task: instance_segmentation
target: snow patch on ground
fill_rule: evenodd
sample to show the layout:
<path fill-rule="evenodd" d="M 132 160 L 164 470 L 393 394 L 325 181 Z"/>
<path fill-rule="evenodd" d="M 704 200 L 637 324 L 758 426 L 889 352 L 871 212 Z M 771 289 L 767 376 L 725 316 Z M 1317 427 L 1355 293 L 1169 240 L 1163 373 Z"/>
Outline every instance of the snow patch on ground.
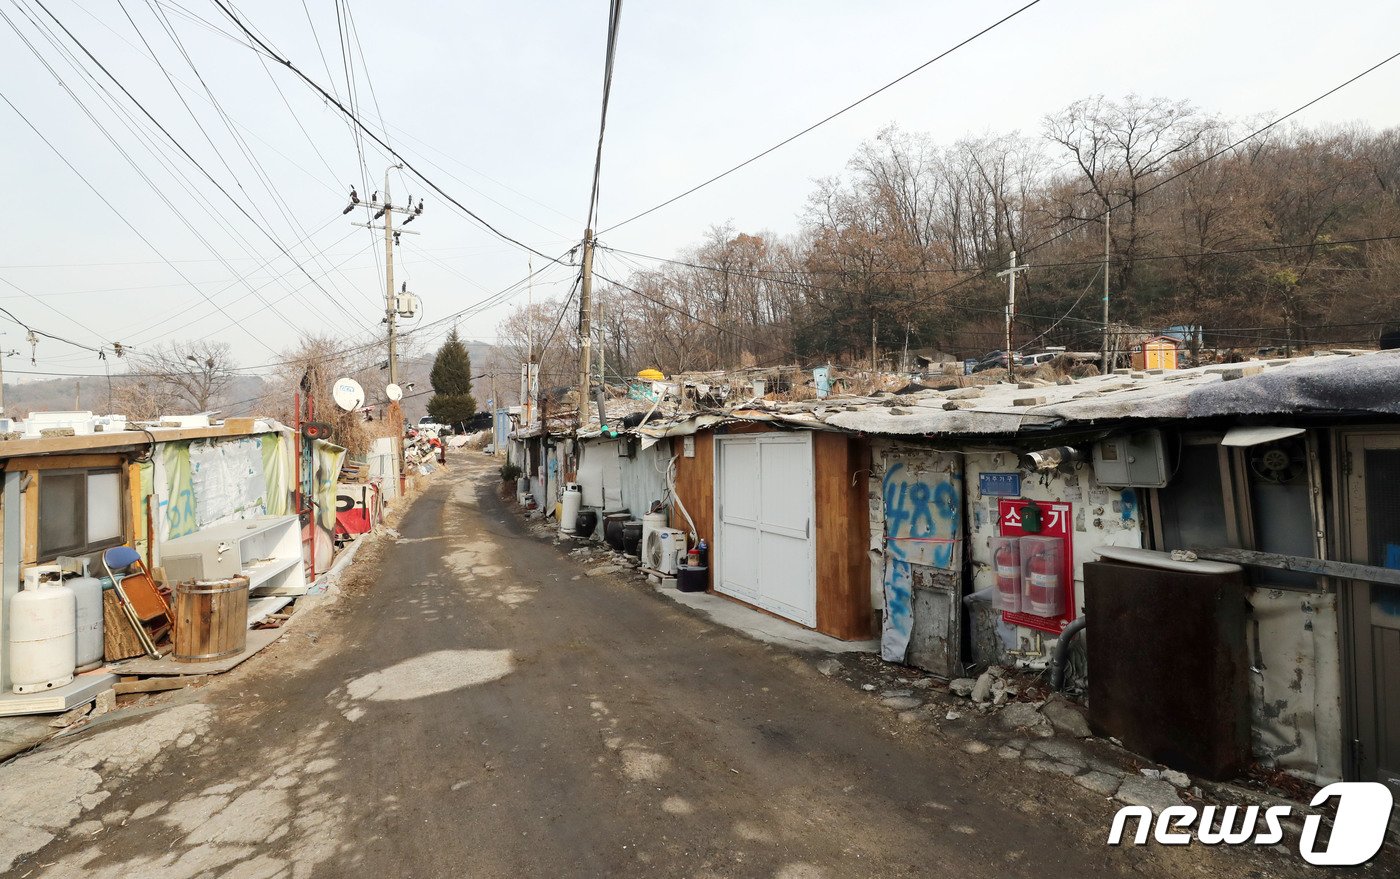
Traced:
<path fill-rule="evenodd" d="M 510 649 L 494 650 L 443 650 L 421 655 L 350 681 L 346 688 L 349 699 L 375 701 L 402 701 L 422 698 L 500 679 L 514 670 L 514 660 Z"/>

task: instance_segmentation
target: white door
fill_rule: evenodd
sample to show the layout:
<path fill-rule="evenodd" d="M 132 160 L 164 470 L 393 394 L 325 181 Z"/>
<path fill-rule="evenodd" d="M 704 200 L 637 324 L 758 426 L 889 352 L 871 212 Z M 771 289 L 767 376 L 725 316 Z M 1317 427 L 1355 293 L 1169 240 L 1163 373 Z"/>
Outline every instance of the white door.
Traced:
<path fill-rule="evenodd" d="M 816 624 L 816 586 L 815 581 L 813 459 L 810 433 L 749 435 L 717 438 L 716 519 L 719 523 L 716 589 L 809 627 Z"/>

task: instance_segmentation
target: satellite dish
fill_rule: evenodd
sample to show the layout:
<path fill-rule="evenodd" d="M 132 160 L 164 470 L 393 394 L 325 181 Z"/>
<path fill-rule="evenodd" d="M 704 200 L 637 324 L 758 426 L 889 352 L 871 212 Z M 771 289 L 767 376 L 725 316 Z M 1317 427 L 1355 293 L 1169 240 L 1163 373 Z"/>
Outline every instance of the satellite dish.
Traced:
<path fill-rule="evenodd" d="M 336 380 L 333 389 L 333 399 L 337 406 L 346 411 L 354 411 L 363 405 L 365 398 L 362 386 L 352 378 L 345 377 Z"/>
<path fill-rule="evenodd" d="M 391 383 L 386 386 L 385 391 L 387 398 L 393 402 L 399 402 L 403 397 L 403 390 L 397 383 Z"/>

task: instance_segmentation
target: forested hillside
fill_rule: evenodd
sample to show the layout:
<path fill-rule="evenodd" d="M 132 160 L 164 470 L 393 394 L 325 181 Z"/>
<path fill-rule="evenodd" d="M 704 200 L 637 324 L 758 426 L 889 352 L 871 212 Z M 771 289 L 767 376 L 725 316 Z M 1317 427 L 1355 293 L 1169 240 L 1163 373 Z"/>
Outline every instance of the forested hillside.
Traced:
<path fill-rule="evenodd" d="M 1102 277 L 1107 219 L 1111 323 L 1124 333 L 1185 325 L 1202 326 L 1205 346 L 1242 349 L 1374 345 L 1383 326 L 1396 319 L 1400 272 L 1400 131 L 1276 126 L 1252 137 L 1269 119 L 1224 119 L 1182 102 L 1132 97 L 1085 99 L 1044 118 L 1041 129 L 948 140 L 890 125 L 861 147 L 844 168 L 817 182 L 805 205 L 793 205 L 797 230 L 790 234 L 737 229 L 720 217 L 701 243 L 681 254 L 639 254 L 625 250 L 626 231 L 601 236 L 596 267 L 603 306 L 603 345 L 609 362 L 622 375 L 650 365 L 669 371 L 754 364 L 870 361 L 895 364 L 904 348 L 936 348 L 962 357 L 1002 348 L 1006 281 L 996 277 L 1014 250 L 1032 269 L 1019 275 L 1014 347 L 1024 350 L 1055 344 L 1098 351 L 1103 334 Z M 565 378 L 577 367 L 570 332 L 554 332 L 564 305 L 555 301 L 516 311 L 501 327 L 502 342 L 523 359 L 527 329 L 533 328 L 536 348 L 552 335 L 543 371 Z"/>

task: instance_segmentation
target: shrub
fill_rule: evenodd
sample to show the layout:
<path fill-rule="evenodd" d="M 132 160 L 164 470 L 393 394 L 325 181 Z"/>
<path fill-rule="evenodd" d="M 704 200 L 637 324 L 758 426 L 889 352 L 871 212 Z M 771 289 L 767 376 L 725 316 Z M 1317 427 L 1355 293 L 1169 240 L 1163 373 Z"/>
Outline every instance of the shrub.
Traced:
<path fill-rule="evenodd" d="M 522 470 L 518 465 L 511 463 L 507 463 L 498 468 L 502 481 L 507 482 L 515 482 L 522 474 Z"/>

